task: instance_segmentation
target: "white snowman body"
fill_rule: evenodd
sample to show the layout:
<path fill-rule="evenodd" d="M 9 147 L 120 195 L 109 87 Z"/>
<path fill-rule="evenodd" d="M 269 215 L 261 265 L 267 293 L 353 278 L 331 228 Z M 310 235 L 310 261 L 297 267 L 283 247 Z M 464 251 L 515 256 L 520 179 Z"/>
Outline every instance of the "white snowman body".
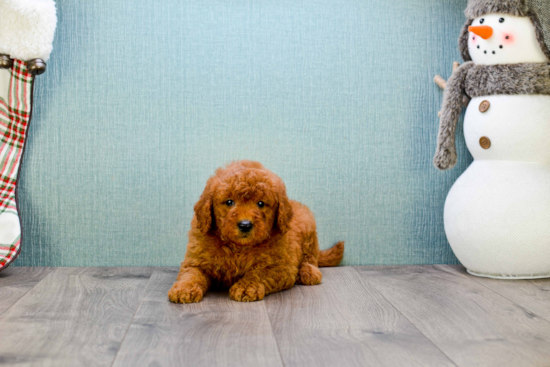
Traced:
<path fill-rule="evenodd" d="M 453 186 L 448 195 L 445 205 L 444 220 L 447 237 L 454 252 L 463 265 L 474 275 L 501 278 L 533 278 L 550 277 L 550 96 L 540 95 L 495 95 L 473 98 L 467 109 L 464 122 L 465 139 L 474 161 Z M 475 20 L 473 24 L 485 24 L 493 29 L 492 35 L 487 40 L 470 32 L 469 50 L 474 63 L 487 65 L 526 62 L 548 62 L 537 43 L 534 27 L 528 18 L 520 18 L 507 15 L 492 14 Z M 516 50 L 513 43 L 505 43 L 506 37 L 520 43 Z M 518 58 L 518 50 L 523 53 L 524 58 Z"/>

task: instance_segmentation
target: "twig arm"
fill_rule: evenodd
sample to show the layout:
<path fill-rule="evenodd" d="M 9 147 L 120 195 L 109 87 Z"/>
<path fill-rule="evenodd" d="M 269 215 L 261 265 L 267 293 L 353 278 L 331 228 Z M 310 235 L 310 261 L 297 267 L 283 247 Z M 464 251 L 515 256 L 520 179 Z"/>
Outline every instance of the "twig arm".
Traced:
<path fill-rule="evenodd" d="M 447 81 L 440 76 L 441 75 L 436 75 L 434 79 L 434 81 L 441 89 L 445 90 L 447 82 Z"/>
<path fill-rule="evenodd" d="M 441 89 L 445 90 L 446 88 L 447 81 L 442 77 L 440 75 L 436 75 L 434 79 L 434 81 Z M 457 61 L 453 62 L 452 70 L 453 74 L 460 66 L 460 65 Z"/>

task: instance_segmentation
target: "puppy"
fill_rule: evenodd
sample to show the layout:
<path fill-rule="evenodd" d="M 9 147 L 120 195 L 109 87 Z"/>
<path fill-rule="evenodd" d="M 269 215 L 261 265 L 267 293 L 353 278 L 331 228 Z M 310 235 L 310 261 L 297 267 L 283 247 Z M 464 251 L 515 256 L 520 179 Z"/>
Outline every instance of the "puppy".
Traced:
<path fill-rule="evenodd" d="M 250 161 L 239 161 L 219 169 L 207 182 L 205 190 L 194 207 L 195 215 L 192 220 L 187 251 L 175 283 L 168 293 L 169 300 L 176 303 L 189 303 L 200 302 L 210 287 L 229 289 L 230 298 L 236 301 L 248 302 L 261 300 L 268 294 L 291 288 L 294 284 L 313 285 L 321 283 L 322 274 L 318 267 L 336 266 L 341 262 L 344 252 L 344 243 L 340 242 L 330 249 L 323 251 L 319 250 L 314 216 L 305 205 L 288 199 L 283 181 L 259 163 Z"/>

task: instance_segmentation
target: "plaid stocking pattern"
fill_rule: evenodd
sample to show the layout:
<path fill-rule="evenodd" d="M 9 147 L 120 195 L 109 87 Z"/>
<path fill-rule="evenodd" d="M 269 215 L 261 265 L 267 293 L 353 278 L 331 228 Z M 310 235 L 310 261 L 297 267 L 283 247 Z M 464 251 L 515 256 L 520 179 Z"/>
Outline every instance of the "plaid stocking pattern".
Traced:
<path fill-rule="evenodd" d="M 30 121 L 32 99 L 33 75 L 27 71 L 26 64 L 18 60 L 14 60 L 13 68 L 9 69 L 0 69 L 0 198 L 0 271 L 7 267 L 19 254 L 21 247 L 21 229 L 16 200 L 16 188 L 18 175 L 26 137 L 27 128 Z"/>

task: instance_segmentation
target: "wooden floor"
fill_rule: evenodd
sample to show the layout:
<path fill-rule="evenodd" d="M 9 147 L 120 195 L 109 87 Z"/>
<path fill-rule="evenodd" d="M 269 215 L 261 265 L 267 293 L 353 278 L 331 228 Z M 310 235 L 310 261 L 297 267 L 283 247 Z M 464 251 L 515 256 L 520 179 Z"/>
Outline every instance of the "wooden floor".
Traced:
<path fill-rule="evenodd" d="M 407 266 L 403 267 L 344 267 L 323 269 L 323 284 L 311 287 L 296 286 L 290 290 L 268 296 L 264 301 L 247 304 L 232 302 L 225 292 L 210 293 L 200 304 L 178 305 L 167 302 L 167 293 L 176 277 L 178 268 L 10 268 L 0 274 L 0 365 L 35 366 L 351 366 L 550 366 L 550 280 L 520 281 L 501 281 L 471 277 L 460 266 Z"/>

